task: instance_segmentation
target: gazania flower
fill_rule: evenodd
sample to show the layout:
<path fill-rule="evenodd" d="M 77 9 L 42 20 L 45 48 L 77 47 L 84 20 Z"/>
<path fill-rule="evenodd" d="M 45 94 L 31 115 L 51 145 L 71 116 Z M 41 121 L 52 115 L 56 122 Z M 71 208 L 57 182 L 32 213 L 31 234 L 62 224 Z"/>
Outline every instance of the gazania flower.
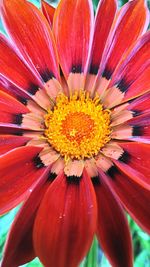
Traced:
<path fill-rule="evenodd" d="M 150 232 L 150 211 L 149 207 L 150 193 L 150 174 L 149 169 L 150 149 L 149 145 L 150 139 L 150 59 L 150 32 L 145 33 L 149 23 L 147 7 L 144 0 L 132 0 L 125 5 L 118 12 L 116 0 L 100 0 L 95 19 L 91 0 L 61 0 L 56 10 L 49 6 L 46 2 L 42 2 L 42 9 L 43 13 L 30 3 L 23 0 L 3 0 L 1 4 L 1 16 L 9 37 L 0 36 L 0 189 L 0 210 L 1 214 L 24 202 L 11 228 L 6 244 L 2 263 L 2 267 L 14 267 L 25 263 L 37 256 L 46 267 L 76 267 L 86 254 L 92 242 L 94 235 L 96 235 L 104 252 L 113 267 L 132 267 L 132 249 L 130 233 L 124 209 L 145 231 Z"/>

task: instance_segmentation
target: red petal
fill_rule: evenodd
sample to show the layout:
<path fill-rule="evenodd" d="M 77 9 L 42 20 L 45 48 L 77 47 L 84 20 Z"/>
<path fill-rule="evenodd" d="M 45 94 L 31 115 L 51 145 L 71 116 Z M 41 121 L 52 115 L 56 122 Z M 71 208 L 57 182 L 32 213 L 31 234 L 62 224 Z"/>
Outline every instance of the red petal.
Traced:
<path fill-rule="evenodd" d="M 55 8 L 43 0 L 41 1 L 42 7 L 42 11 L 45 16 L 47 20 L 50 25 L 51 27 L 53 23 L 54 12 L 55 14 Z"/>
<path fill-rule="evenodd" d="M 122 149 L 123 147 L 124 152 L 120 159 L 123 162 L 127 164 L 126 168 L 128 168 L 128 165 L 132 168 L 144 175 L 143 179 L 150 185 L 150 174 L 149 170 L 150 158 L 150 148 L 148 144 L 144 144 L 135 142 L 124 142 L 126 143 L 120 142 L 119 145 Z"/>
<path fill-rule="evenodd" d="M 42 149 L 38 147 L 23 147 L 15 149 L 8 153 L 4 155 L 0 158 L 0 178 L 1 176 L 0 183 L 0 214 L 1 214 L 11 209 L 22 201 L 28 195 L 30 190 L 34 188 L 39 181 L 41 180 L 41 176 L 45 170 L 42 163 L 37 156 Z"/>
<path fill-rule="evenodd" d="M 2 8 L 1 9 L 4 22 L 7 28 L 7 30 L 13 41 L 26 61 L 32 66 L 32 62 L 35 67 L 42 77 L 45 82 L 53 77 L 59 78 L 58 69 L 59 71 L 58 63 L 58 59 L 56 53 L 53 36 L 47 21 L 39 10 L 34 6 L 29 4 L 25 1 L 19 0 L 3 0 Z"/>
<path fill-rule="evenodd" d="M 114 0 L 103 0 L 99 2 L 99 4 L 95 20 L 95 24 L 93 41 L 91 55 L 91 59 L 90 68 L 89 72 L 92 74 L 97 74 L 99 68 L 100 62 L 101 64 L 102 57 L 110 31 L 114 18 L 116 10 L 116 1 Z"/>
<path fill-rule="evenodd" d="M 4 124 L 1 128 L 0 126 L 0 134 L 3 134 L 1 135 L 6 134 L 10 134 L 19 135 L 23 135 L 24 130 L 20 128 L 6 127 Z"/>
<path fill-rule="evenodd" d="M 113 139 L 126 140 L 137 141 L 145 143 L 150 143 L 150 117 L 149 113 L 147 113 L 140 116 L 134 118 L 130 120 L 125 124 L 120 125 L 115 127 L 113 127 L 112 136 Z"/>
<path fill-rule="evenodd" d="M 2 135 L 1 133 L 0 138 L 0 157 L 3 154 L 8 152 L 8 151 L 13 149 L 17 147 L 23 146 L 30 140 L 32 139 L 30 138 L 21 136 L 9 135 Z"/>
<path fill-rule="evenodd" d="M 117 88 L 119 88 L 123 93 L 124 91 L 125 95 L 122 101 L 124 102 L 125 101 L 138 96 L 145 93 L 149 88 L 145 87 L 144 85 L 149 77 L 146 76 L 146 72 L 148 76 L 149 63 L 150 45 L 150 34 L 149 32 L 146 34 L 138 41 L 133 50 L 121 65 L 119 69 L 116 72 L 114 76 L 110 86 L 117 84 Z M 138 79 L 139 81 L 139 77 L 144 74 L 145 72 L 145 81 L 143 81 L 143 88 L 142 86 L 134 87 L 134 91 L 133 89 L 134 83 Z"/>
<path fill-rule="evenodd" d="M 47 188 L 48 184 L 43 185 L 43 181 L 38 184 L 38 185 L 31 194 L 18 213 L 11 227 L 6 243 L 1 267 L 12 266 L 19 266 L 24 264 L 31 260 L 35 257 L 35 253 L 33 247 L 32 239 L 32 235 L 33 225 L 37 209 L 44 195 Z M 46 176 L 46 172 L 44 172 L 43 176 Z"/>
<path fill-rule="evenodd" d="M 113 38 L 109 56 L 104 72 L 104 76 L 109 79 L 118 64 L 120 60 L 122 60 L 125 55 L 129 50 L 133 44 L 138 38 L 146 29 L 148 25 L 148 20 L 147 16 L 148 14 L 148 10 L 147 8 L 144 0 L 136 0 L 134 1 L 129 1 L 126 5 L 125 4 L 121 10 L 117 19 L 115 29 L 116 27 L 115 33 Z"/>
<path fill-rule="evenodd" d="M 118 200 L 115 195 L 111 189 L 106 183 L 106 182 L 101 179 L 99 184 L 95 186 L 96 193 L 98 206 L 98 227 L 97 232 L 98 238 L 102 247 L 112 266 L 131 267 L 133 266 L 132 251 L 132 247 L 131 238 L 127 221 L 122 208 Z"/>
<path fill-rule="evenodd" d="M 0 84 L 2 84 L 2 90 L 14 95 L 21 101 L 26 104 L 26 100 L 32 98 L 41 106 L 45 108 L 46 105 L 46 109 L 50 104 L 50 100 L 49 102 L 48 96 L 45 92 L 43 88 L 43 84 L 41 80 L 39 80 L 38 76 L 25 65 L 23 63 L 14 51 L 12 47 L 4 36 L 0 35 L 0 71 L 1 75 L 0 80 Z M 40 86 L 43 90 L 39 89 Z"/>
<path fill-rule="evenodd" d="M 127 101 L 129 99 L 136 98 L 134 97 L 139 96 L 149 91 L 150 77 L 150 67 L 148 66 L 135 81 L 131 84 L 126 93 L 124 97 L 124 101 Z"/>
<path fill-rule="evenodd" d="M 34 232 L 34 246 L 37 255 L 45 266 L 54 267 L 76 267 L 86 254 L 92 241 L 96 226 L 96 203 L 94 191 L 89 177 L 86 177 L 85 173 L 79 182 L 78 177 L 70 177 L 70 180 L 66 180 L 66 177 L 62 174 L 57 177 L 48 190 L 41 204 L 35 221 Z"/>
<path fill-rule="evenodd" d="M 83 77 L 85 72 L 88 54 L 91 35 L 91 31 L 93 26 L 93 13 L 91 0 L 80 0 L 76 1 L 72 0 L 61 0 L 55 12 L 53 24 L 55 37 L 59 55 L 61 67 L 67 80 L 71 90 L 77 90 L 84 87 L 84 83 L 85 77 Z"/>
<path fill-rule="evenodd" d="M 138 138 L 142 141 L 146 143 L 150 143 L 150 115 L 149 113 L 145 113 L 147 114 L 144 114 L 140 116 L 134 118 L 129 121 L 128 124 L 132 126 L 132 134 L 134 140 L 135 138 L 136 140 L 136 137 L 138 142 Z"/>
<path fill-rule="evenodd" d="M 43 181 L 37 185 L 37 186 L 31 194 L 18 213 L 12 225 L 6 242 L 2 263 L 2 267 L 8 266 L 6 267 L 19 266 L 26 263 L 31 260 L 35 257 L 35 253 L 33 247 L 32 239 L 32 235 L 33 225 L 36 213 L 40 203 L 46 191 L 49 184 L 44 184 L 43 186 Z M 45 178 L 47 170 L 44 174 Z"/>
<path fill-rule="evenodd" d="M 9 126 L 9 124 L 14 124 L 14 127 L 20 125 L 20 123 L 19 118 L 24 114 L 29 112 L 29 110 L 21 103 L 16 100 L 16 99 L 2 91 L 0 91 L 0 125 L 4 124 Z"/>
<path fill-rule="evenodd" d="M 147 92 L 149 93 L 143 95 L 143 96 L 137 98 L 131 102 L 129 104 L 127 108 L 127 109 L 132 111 L 134 115 L 134 116 L 138 116 L 144 113 L 148 113 L 149 112 L 150 114 L 150 92 Z"/>
<path fill-rule="evenodd" d="M 0 111 L 3 111 L 14 114 L 24 113 L 28 113 L 29 111 L 29 109 L 24 105 L 11 96 L 4 92 L 0 90 Z"/>
<path fill-rule="evenodd" d="M 107 172 L 107 180 L 118 196 L 120 200 L 126 209 L 133 218 L 146 232 L 150 233 L 150 225 L 149 221 L 150 217 L 150 211 L 149 207 L 150 199 L 150 188 L 145 183 L 144 187 L 144 183 L 140 184 L 137 176 L 137 182 L 136 179 L 132 179 L 123 172 L 123 168 L 121 169 L 120 170 L 120 165 L 116 160 L 115 163 L 118 166 L 112 166 Z M 105 175 L 101 172 L 100 173 L 101 175 Z"/>
<path fill-rule="evenodd" d="M 12 81 L 11 82 L 18 87 L 21 91 L 32 93 L 32 91 L 41 86 L 42 86 L 42 82 L 29 70 L 27 66 L 25 66 L 21 60 L 17 55 L 12 47 L 8 41 L 4 36 L 0 35 L 0 70 L 2 77 L 7 78 L 8 82 Z M 4 82 L 3 84 L 7 89 L 7 80 L 5 84 Z"/>

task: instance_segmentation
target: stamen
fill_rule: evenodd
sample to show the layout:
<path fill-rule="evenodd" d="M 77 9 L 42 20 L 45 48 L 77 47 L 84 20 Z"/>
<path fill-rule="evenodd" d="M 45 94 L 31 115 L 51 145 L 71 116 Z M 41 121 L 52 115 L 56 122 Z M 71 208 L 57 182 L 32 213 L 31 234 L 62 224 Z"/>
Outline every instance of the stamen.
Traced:
<path fill-rule="evenodd" d="M 79 91 L 81 92 L 76 92 L 69 98 L 63 94 L 59 95 L 56 100 L 56 104 L 53 111 L 50 109 L 45 117 L 45 124 L 46 128 L 45 132 L 45 136 L 47 140 L 53 148 L 59 152 L 65 159 L 67 161 L 70 159 L 79 159 L 90 158 L 98 154 L 100 150 L 106 143 L 110 141 L 110 136 L 111 132 L 110 125 L 110 110 L 104 110 L 102 105 L 100 103 L 100 98 L 96 95 L 94 99 L 91 99 L 88 93 L 83 92 L 85 91 Z"/>

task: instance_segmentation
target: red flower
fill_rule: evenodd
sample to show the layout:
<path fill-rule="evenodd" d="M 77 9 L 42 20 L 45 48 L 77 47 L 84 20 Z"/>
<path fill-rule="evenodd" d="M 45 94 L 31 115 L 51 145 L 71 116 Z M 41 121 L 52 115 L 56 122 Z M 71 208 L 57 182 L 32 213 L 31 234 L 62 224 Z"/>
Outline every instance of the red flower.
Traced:
<path fill-rule="evenodd" d="M 35 6 L 23 0 L 3 0 L 1 6 L 2 19 L 9 37 L 0 36 L 0 175 L 0 213 L 4 213 L 23 201 L 24 203 L 12 225 L 6 244 L 2 263 L 2 267 L 9 267 L 18 266 L 27 262 L 37 256 L 46 267 L 76 267 L 86 254 L 95 234 L 111 264 L 115 267 L 132 267 L 132 249 L 130 233 L 124 211 L 124 208 L 145 231 L 150 232 L 150 174 L 149 170 L 150 156 L 150 103 L 149 99 L 150 77 L 149 56 L 150 52 L 150 32 L 145 33 L 148 26 L 148 11 L 144 0 L 135 0 L 128 2 L 118 13 L 115 0 L 101 0 L 94 20 L 92 0 L 61 0 L 56 11 L 43 1 L 42 8 L 45 18 Z"/>

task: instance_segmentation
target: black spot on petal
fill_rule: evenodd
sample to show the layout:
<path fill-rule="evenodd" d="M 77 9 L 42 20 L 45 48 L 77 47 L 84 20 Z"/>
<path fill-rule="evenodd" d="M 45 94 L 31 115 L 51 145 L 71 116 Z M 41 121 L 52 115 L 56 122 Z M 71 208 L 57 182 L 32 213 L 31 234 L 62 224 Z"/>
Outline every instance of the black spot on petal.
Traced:
<path fill-rule="evenodd" d="M 60 66 L 60 76 L 63 77 L 64 75 L 62 70 Z"/>
<path fill-rule="evenodd" d="M 30 86 L 28 90 L 28 91 L 31 95 L 35 95 L 36 93 L 39 89 L 39 87 L 35 84 L 30 84 Z"/>
<path fill-rule="evenodd" d="M 112 165 L 114 166 L 112 166 L 108 169 L 106 173 L 110 178 L 114 179 L 116 174 L 120 172 L 119 171 L 116 166 Z"/>
<path fill-rule="evenodd" d="M 21 136 L 23 136 L 23 132 L 22 131 L 18 131 L 14 133 L 14 135 Z"/>
<path fill-rule="evenodd" d="M 47 70 L 41 74 L 41 76 L 44 82 L 46 82 L 53 78 L 55 78 L 54 74 L 48 70 Z"/>
<path fill-rule="evenodd" d="M 123 94 L 124 93 L 129 89 L 127 88 L 131 85 L 124 80 L 126 79 L 124 79 L 120 80 L 120 81 L 117 85 L 117 86 L 120 90 Z"/>
<path fill-rule="evenodd" d="M 104 77 L 108 80 L 110 80 L 110 79 L 112 75 L 112 70 L 111 70 L 106 67 L 102 74 L 102 77 Z"/>
<path fill-rule="evenodd" d="M 118 160 L 121 161 L 125 163 L 129 163 L 130 161 L 131 156 L 130 155 L 127 151 L 124 151 L 122 155 L 120 156 Z"/>
<path fill-rule="evenodd" d="M 94 176 L 96 177 L 92 177 L 91 180 L 94 186 L 100 185 L 100 180 L 99 176 Z"/>
<path fill-rule="evenodd" d="M 17 98 L 19 102 L 20 102 L 25 105 L 27 105 L 28 99 L 24 98 L 25 97 L 18 96 Z"/>
<path fill-rule="evenodd" d="M 21 125 L 22 124 L 23 116 L 22 114 L 16 114 L 18 115 L 14 115 L 13 122 L 14 124 Z"/>
<path fill-rule="evenodd" d="M 76 65 L 73 65 L 71 69 L 71 72 L 74 73 L 82 73 L 82 65 L 80 64 Z"/>
<path fill-rule="evenodd" d="M 53 181 L 57 176 L 57 174 L 52 172 L 51 172 L 48 177 L 49 182 L 50 181 Z"/>
<path fill-rule="evenodd" d="M 72 184 L 79 185 L 80 181 L 82 176 L 80 177 L 73 175 L 71 176 L 66 176 L 66 179 L 69 184 Z"/>
<path fill-rule="evenodd" d="M 38 156 L 36 156 L 33 160 L 34 163 L 37 168 L 39 169 L 45 166 L 40 157 Z"/>
<path fill-rule="evenodd" d="M 99 67 L 100 66 L 95 65 L 91 65 L 89 71 L 90 75 L 91 74 L 97 75 Z"/>
<path fill-rule="evenodd" d="M 138 116 L 142 114 L 142 112 L 138 110 L 132 110 L 133 117 L 134 117 Z"/>
<path fill-rule="evenodd" d="M 133 126 L 132 131 L 132 136 L 142 136 L 143 134 L 143 130 L 141 126 Z"/>

